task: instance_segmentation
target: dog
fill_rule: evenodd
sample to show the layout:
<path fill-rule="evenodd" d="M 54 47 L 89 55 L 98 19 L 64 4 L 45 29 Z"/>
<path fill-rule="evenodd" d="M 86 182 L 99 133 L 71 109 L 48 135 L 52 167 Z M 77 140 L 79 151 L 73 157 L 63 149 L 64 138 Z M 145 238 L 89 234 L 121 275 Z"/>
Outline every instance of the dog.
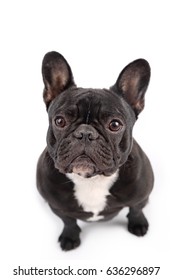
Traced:
<path fill-rule="evenodd" d="M 146 234 L 149 224 L 142 211 L 147 202 L 153 186 L 154 177 L 151 165 L 149 160 L 132 135 L 133 126 L 144 106 L 145 93 L 150 79 L 150 65 L 145 59 L 137 59 L 126 66 L 121 72 L 115 84 L 108 89 L 81 88 L 76 86 L 71 69 L 67 61 L 59 52 L 51 51 L 44 56 L 42 64 L 42 72 L 44 85 L 43 98 L 48 112 L 49 124 L 47 135 L 47 146 L 39 158 L 37 168 L 37 187 L 40 193 L 47 202 L 54 213 L 63 220 L 64 227 L 59 239 L 61 248 L 66 251 L 80 246 L 80 228 L 77 224 L 77 219 L 85 221 L 99 221 L 113 219 L 123 207 L 129 207 L 128 220 L 128 231 L 137 236 L 142 236 Z"/>

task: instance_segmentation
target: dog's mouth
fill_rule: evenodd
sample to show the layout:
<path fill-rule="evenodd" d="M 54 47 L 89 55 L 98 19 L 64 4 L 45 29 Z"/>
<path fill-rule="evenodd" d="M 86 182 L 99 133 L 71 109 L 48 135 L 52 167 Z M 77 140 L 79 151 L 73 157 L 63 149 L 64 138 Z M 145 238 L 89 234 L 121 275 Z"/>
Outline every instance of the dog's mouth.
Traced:
<path fill-rule="evenodd" d="M 92 159 L 88 156 L 84 154 L 78 156 L 74 159 L 72 161 L 67 168 L 67 172 L 70 173 L 74 173 L 86 178 L 94 176 L 99 174 L 99 171 Z"/>
<path fill-rule="evenodd" d="M 82 144 L 77 146 L 68 146 L 68 143 L 65 142 L 65 146 L 63 141 L 63 146 L 60 147 L 54 159 L 55 168 L 57 168 L 61 173 L 65 174 L 70 173 L 74 173 L 86 178 L 91 177 L 98 175 L 110 176 L 117 170 L 118 166 L 118 160 L 114 159 L 113 154 L 110 148 L 102 145 L 98 143 L 98 146 L 94 146 L 92 147 L 88 145 L 83 146 Z"/>

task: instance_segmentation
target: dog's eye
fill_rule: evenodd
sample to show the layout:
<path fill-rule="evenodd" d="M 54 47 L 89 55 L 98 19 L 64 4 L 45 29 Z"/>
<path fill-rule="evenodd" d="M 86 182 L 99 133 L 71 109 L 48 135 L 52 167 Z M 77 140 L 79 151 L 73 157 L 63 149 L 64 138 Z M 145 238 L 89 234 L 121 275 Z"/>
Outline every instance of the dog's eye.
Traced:
<path fill-rule="evenodd" d="M 117 131 L 121 129 L 122 128 L 122 124 L 119 120 L 113 119 L 109 124 L 109 129 L 112 131 Z"/>
<path fill-rule="evenodd" d="M 56 116 L 55 123 L 56 126 L 61 128 L 65 127 L 66 123 L 65 119 L 63 117 L 59 116 L 57 118 Z"/>

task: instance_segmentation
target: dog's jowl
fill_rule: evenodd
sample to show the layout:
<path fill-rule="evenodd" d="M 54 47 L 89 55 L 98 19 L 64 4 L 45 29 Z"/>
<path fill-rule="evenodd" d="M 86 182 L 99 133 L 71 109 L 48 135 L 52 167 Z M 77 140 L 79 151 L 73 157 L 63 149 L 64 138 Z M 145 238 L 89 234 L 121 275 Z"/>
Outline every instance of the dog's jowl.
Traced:
<path fill-rule="evenodd" d="M 142 211 L 147 202 L 153 186 L 153 173 L 149 160 L 136 141 L 132 137 L 133 126 L 144 106 L 145 93 L 150 80 L 150 67 L 147 61 L 143 59 L 135 60 L 124 68 L 120 74 L 115 84 L 108 89 L 78 88 L 75 84 L 70 66 L 62 55 L 56 52 L 50 52 L 45 55 L 42 65 L 42 72 L 44 84 L 44 90 L 43 95 L 49 118 L 49 125 L 47 135 L 47 146 L 39 158 L 37 169 L 37 186 L 40 193 L 48 203 L 53 212 L 61 218 L 64 224 L 64 228 L 59 238 L 60 245 L 63 250 L 71 250 L 80 245 L 80 229 L 77 223 L 77 219 L 87 221 L 98 221 L 112 219 L 124 207 L 129 207 L 128 222 L 128 230 L 139 237 L 145 235 L 148 229 L 148 223 Z"/>

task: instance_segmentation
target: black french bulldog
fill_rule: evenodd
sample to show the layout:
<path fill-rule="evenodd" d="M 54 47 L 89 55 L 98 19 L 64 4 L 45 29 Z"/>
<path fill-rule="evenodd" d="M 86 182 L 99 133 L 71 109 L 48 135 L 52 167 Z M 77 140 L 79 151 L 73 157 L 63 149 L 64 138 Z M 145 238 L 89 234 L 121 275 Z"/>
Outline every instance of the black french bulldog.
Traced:
<path fill-rule="evenodd" d="M 144 107 L 144 97 L 150 78 L 150 67 L 147 61 L 143 59 L 135 60 L 123 69 L 114 85 L 109 89 L 78 88 L 75 84 L 70 66 L 62 55 L 56 52 L 48 52 L 43 59 L 42 70 L 44 85 L 44 100 L 47 108 L 49 119 L 49 126 L 47 136 L 47 146 L 39 158 L 37 169 L 37 186 L 40 193 L 47 201 L 52 211 L 64 221 L 64 228 L 59 240 L 62 250 L 71 250 L 80 245 L 80 229 L 76 222 L 77 219 L 88 221 L 107 220 L 114 217 L 124 207 L 129 207 L 128 222 L 128 230 L 139 237 L 145 235 L 148 229 L 148 223 L 142 211 L 147 202 L 153 186 L 153 173 L 149 160 L 132 136 L 132 128 L 139 114 Z"/>

